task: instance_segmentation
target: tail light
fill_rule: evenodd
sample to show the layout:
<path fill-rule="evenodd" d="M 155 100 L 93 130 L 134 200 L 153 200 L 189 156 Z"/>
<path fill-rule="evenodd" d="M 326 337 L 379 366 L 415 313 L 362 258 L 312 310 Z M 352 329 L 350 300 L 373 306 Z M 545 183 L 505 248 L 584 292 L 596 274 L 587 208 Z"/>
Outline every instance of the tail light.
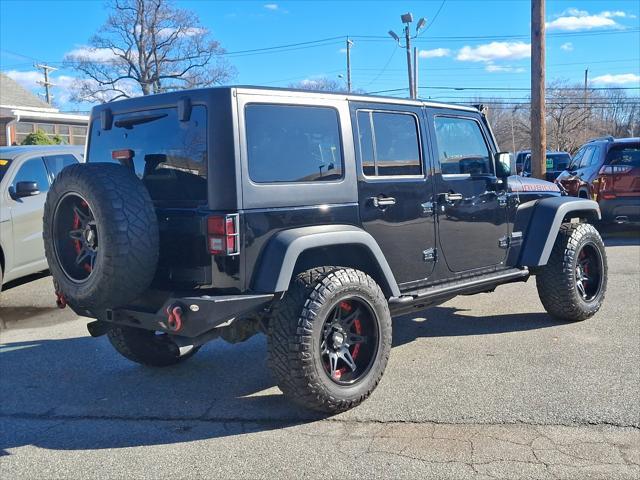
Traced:
<path fill-rule="evenodd" d="M 624 174 L 629 172 L 632 170 L 632 166 L 626 165 L 603 165 L 599 171 L 599 174 L 603 175 Z"/>
<path fill-rule="evenodd" d="M 239 252 L 239 218 L 238 214 L 230 214 L 228 215 L 217 215 L 208 217 L 207 222 L 207 239 L 209 252 L 214 255 L 237 255 Z"/>

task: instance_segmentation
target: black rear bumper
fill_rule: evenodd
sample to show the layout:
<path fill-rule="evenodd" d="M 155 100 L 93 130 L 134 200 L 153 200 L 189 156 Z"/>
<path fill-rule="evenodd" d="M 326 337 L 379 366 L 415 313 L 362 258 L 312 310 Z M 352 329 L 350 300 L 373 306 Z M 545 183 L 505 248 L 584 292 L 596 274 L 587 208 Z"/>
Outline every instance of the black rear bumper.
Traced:
<path fill-rule="evenodd" d="M 173 294 L 168 295 L 160 307 L 156 308 L 127 306 L 126 308 L 108 309 L 96 312 L 73 308 L 80 315 L 89 316 L 105 322 L 156 331 L 161 331 L 190 338 L 199 336 L 213 329 L 224 325 L 237 318 L 250 316 L 260 312 L 268 306 L 274 300 L 274 294 L 197 296 L 184 296 Z M 176 307 L 180 307 L 180 329 L 172 328 L 169 318 L 169 312 L 174 311 Z"/>
<path fill-rule="evenodd" d="M 634 222 L 640 222 L 640 196 L 634 196 L 632 197 L 617 197 L 613 199 L 603 199 L 599 201 L 603 221 L 611 222 L 620 217 L 624 217 L 625 221 Z"/>

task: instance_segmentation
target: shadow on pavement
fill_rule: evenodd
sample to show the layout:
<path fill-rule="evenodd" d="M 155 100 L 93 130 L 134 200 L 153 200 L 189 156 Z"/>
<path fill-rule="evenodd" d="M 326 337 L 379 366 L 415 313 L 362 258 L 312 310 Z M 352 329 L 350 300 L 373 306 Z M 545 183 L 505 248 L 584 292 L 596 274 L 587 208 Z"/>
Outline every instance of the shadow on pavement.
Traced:
<path fill-rule="evenodd" d="M 162 445 L 259 432 L 312 422 L 324 417 L 294 406 L 276 389 L 266 366 L 266 341 L 261 335 L 242 344 L 230 345 L 218 340 L 207 345 L 193 358 L 181 365 L 160 369 L 146 368 L 127 361 L 114 351 L 105 337 L 95 339 L 86 337 L 0 344 L 0 393 L 0 454 L 8 454 L 7 449 L 27 445 L 59 450 L 101 449 L 149 445 Z M 421 337 L 480 335 L 545 328 L 557 325 L 546 314 L 522 314 L 485 317 L 465 317 L 456 308 L 434 307 L 425 312 L 426 320 L 405 316 L 394 320 L 394 346 L 402 345 Z"/>
<path fill-rule="evenodd" d="M 46 277 L 51 275 L 49 271 L 48 270 L 33 274 L 8 282 L 2 286 L 2 290 L 6 291 L 11 289 Z"/>

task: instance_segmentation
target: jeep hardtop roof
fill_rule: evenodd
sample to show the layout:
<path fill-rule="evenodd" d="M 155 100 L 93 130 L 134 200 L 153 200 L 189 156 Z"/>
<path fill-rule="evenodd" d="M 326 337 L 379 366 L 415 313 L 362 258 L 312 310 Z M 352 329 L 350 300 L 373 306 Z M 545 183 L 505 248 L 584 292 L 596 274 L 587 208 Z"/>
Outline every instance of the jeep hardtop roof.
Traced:
<path fill-rule="evenodd" d="M 276 87 L 271 87 L 244 85 L 232 85 L 228 86 L 212 87 L 200 89 L 184 90 L 120 100 L 104 104 L 94 107 L 94 111 L 104 109 L 124 103 L 131 103 L 137 109 L 143 109 L 160 104 L 165 105 L 174 104 L 181 98 L 192 95 L 199 96 L 205 96 L 209 93 L 218 94 L 228 91 L 231 95 L 238 94 L 269 94 L 275 96 L 289 96 L 319 98 L 325 97 L 334 99 L 339 98 L 354 101 L 400 105 L 427 106 L 438 108 L 444 108 L 472 112 L 479 112 L 477 108 L 469 106 L 437 102 L 419 99 L 410 99 L 394 97 L 340 92 L 331 92 L 315 90 L 306 90 Z"/>

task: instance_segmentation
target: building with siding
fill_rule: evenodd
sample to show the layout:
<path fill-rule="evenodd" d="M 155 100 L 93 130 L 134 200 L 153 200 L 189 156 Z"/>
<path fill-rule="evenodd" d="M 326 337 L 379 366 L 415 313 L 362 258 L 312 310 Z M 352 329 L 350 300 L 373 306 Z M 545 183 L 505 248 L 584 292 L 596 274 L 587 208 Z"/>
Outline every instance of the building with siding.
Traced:
<path fill-rule="evenodd" d="M 7 75 L 0 73 L 0 146 L 20 145 L 29 133 L 41 130 L 51 137 L 56 136 L 60 137 L 64 143 L 72 145 L 85 145 L 89 116 L 84 114 L 68 113 L 61 112 L 25 89 Z"/>

